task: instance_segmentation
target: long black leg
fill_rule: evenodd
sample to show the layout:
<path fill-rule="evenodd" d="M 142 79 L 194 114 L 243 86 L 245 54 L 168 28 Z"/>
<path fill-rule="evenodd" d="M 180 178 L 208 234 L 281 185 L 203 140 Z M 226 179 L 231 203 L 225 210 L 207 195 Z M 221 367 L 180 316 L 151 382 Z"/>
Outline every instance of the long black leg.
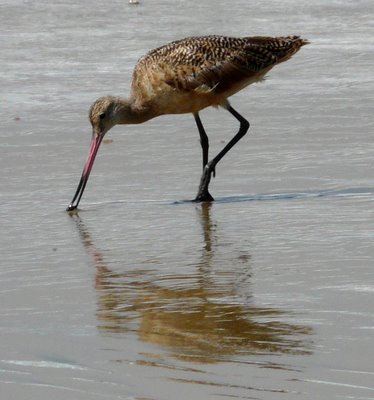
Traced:
<path fill-rule="evenodd" d="M 228 102 L 226 108 L 240 123 L 240 127 L 238 132 L 220 152 L 205 166 L 201 179 L 199 189 L 195 201 L 214 201 L 213 197 L 209 193 L 208 189 L 211 177 L 211 175 L 215 170 L 216 165 L 239 140 L 246 134 L 248 130 L 250 125 L 248 121 L 235 110 L 231 106 Z"/>
<path fill-rule="evenodd" d="M 200 137 L 200 141 L 202 149 L 202 153 L 203 169 L 204 169 L 208 162 L 209 141 L 209 140 L 204 128 L 199 115 L 197 111 L 196 113 L 193 114 L 197 125 Z"/>

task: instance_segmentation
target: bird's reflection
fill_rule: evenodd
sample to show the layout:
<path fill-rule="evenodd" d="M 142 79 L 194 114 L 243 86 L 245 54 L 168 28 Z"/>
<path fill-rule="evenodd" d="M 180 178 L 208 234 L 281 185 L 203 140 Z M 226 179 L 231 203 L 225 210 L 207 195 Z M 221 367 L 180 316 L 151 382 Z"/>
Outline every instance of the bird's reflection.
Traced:
<path fill-rule="evenodd" d="M 90 255 L 96 269 L 95 282 L 98 297 L 97 312 L 99 329 L 103 332 L 113 334 L 123 334 L 130 331 L 135 332 L 141 340 L 164 347 L 176 358 L 204 362 L 214 362 L 231 355 L 287 353 L 292 354 L 309 354 L 308 338 L 312 329 L 306 326 L 282 322 L 286 312 L 272 308 L 254 306 L 251 294 L 251 256 L 243 251 L 235 250 L 231 258 L 225 256 L 227 249 L 219 250 L 220 246 L 224 247 L 225 243 L 220 243 L 220 235 L 216 225 L 211 217 L 212 207 L 211 203 L 203 203 L 197 206 L 198 218 L 201 222 L 203 242 L 195 267 L 196 273 L 193 281 L 175 271 L 173 275 L 155 277 L 147 268 L 143 270 L 126 268 L 126 272 L 114 272 L 107 266 L 102 252 L 96 247 L 86 226 L 78 215 L 73 216 L 76 222 L 82 242 Z M 169 280 L 178 284 L 165 284 Z"/>

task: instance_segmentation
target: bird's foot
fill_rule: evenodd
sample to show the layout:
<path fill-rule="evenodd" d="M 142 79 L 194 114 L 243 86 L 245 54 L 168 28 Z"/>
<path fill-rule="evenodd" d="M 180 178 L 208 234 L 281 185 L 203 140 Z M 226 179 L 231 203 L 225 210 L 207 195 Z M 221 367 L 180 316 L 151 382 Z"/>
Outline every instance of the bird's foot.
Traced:
<path fill-rule="evenodd" d="M 207 191 L 203 193 L 198 193 L 198 194 L 194 200 L 192 201 L 195 202 L 209 202 L 214 201 L 214 199 L 208 191 Z"/>
<path fill-rule="evenodd" d="M 215 176 L 215 166 L 216 165 L 211 162 L 209 162 L 205 167 L 203 171 L 203 173 L 201 177 L 199 188 L 197 195 L 194 201 L 196 202 L 209 201 L 214 201 L 214 199 L 211 195 L 208 190 L 209 184 L 211 179 L 211 175 Z"/>

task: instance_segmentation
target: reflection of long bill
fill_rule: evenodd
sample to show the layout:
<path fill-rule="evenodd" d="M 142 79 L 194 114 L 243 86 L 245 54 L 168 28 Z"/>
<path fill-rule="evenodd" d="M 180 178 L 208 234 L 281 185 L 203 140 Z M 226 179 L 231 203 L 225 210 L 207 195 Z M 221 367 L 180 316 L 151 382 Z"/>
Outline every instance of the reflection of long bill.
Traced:
<path fill-rule="evenodd" d="M 66 210 L 71 211 L 77 208 L 84 191 L 86 185 L 97 153 L 104 135 L 98 135 L 94 133 L 91 141 L 89 151 L 83 170 L 82 175 L 73 199 L 69 205 Z M 75 200 L 76 204 L 74 205 Z"/>

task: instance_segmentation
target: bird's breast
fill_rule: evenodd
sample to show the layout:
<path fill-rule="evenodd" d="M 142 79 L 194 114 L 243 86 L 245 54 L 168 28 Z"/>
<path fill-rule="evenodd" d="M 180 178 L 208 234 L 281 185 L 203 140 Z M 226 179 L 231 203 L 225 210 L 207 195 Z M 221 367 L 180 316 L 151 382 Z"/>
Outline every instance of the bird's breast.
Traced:
<path fill-rule="evenodd" d="M 176 87 L 166 82 L 170 81 L 168 76 L 160 74 L 158 75 L 155 74 L 142 80 L 133 87 L 133 96 L 136 98 L 139 105 L 146 104 L 154 110 L 155 115 L 172 114 L 193 113 L 210 106 L 217 106 L 225 103 L 225 96 L 215 94 L 213 90 L 208 89 L 204 90 L 194 89 L 189 89 L 181 87 Z"/>

